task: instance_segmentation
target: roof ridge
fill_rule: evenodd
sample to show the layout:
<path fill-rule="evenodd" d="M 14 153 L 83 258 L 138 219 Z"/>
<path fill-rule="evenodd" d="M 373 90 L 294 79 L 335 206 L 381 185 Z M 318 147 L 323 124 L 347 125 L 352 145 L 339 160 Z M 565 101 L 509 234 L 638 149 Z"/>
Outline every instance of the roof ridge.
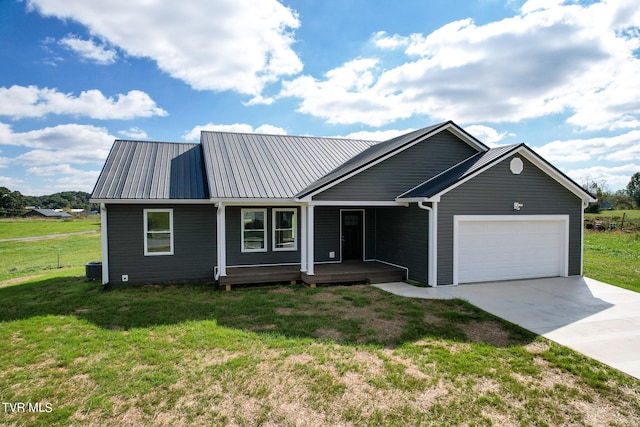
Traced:
<path fill-rule="evenodd" d="M 219 134 L 238 135 L 261 136 L 282 137 L 296 139 L 296 138 L 313 139 L 319 139 L 353 141 L 363 142 L 362 141 L 378 143 L 385 142 L 380 140 L 360 139 L 351 138 L 336 136 L 322 136 L 304 135 L 272 134 L 268 133 L 246 132 L 220 131 L 208 130 L 201 130 L 201 133 L 214 133 Z"/>
<path fill-rule="evenodd" d="M 122 139 L 115 139 L 114 142 L 120 142 L 141 143 L 166 144 L 172 144 L 193 145 L 199 145 L 199 143 L 190 142 L 170 141 L 164 141 L 146 140 L 142 140 Z"/>

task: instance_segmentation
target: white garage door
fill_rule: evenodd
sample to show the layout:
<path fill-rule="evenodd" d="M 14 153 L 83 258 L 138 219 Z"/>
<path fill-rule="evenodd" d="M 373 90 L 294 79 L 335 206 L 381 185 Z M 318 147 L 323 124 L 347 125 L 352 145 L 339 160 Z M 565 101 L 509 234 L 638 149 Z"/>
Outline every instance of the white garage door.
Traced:
<path fill-rule="evenodd" d="M 455 220 L 454 257 L 458 260 L 454 264 L 454 271 L 457 275 L 456 283 L 464 283 L 503 280 L 561 276 L 567 276 L 568 242 L 568 216 L 500 216 L 474 217 L 456 216 Z"/>

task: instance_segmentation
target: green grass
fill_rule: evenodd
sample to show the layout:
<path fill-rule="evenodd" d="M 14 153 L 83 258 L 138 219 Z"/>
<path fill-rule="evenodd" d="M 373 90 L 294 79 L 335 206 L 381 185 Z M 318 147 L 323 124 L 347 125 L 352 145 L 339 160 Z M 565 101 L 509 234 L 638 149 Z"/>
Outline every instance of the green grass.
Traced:
<path fill-rule="evenodd" d="M 368 286 L 308 288 L 304 286 L 257 287 L 221 292 L 204 285 L 144 286 L 119 288 L 105 292 L 99 283 L 82 280 L 85 262 L 100 259 L 99 233 L 44 240 L 0 243 L 0 401 L 51 404 L 52 413 L 8 413 L 0 406 L 0 425 L 297 425 L 461 425 L 640 425 L 640 382 L 603 365 L 488 314 L 462 301 L 413 300 L 394 296 Z M 584 236 L 588 255 L 596 253 L 618 260 L 638 253 L 637 240 L 627 241 L 624 233 L 594 233 Z M 59 251 L 63 268 L 56 268 Z M 640 275 L 630 272 L 630 283 Z M 586 260 L 585 269 L 595 263 Z"/>
<path fill-rule="evenodd" d="M 246 288 L 227 293 L 202 285 L 144 286 L 102 291 L 100 285 L 77 277 L 49 276 L 0 288 L 0 400 L 4 402 L 36 402 L 53 405 L 52 413 L 0 413 L 0 425 L 297 425 L 521 425 L 638 425 L 640 421 L 640 382 L 603 365 L 496 318 L 462 301 L 415 300 L 394 296 L 368 286 L 306 288 L 302 286 Z"/>
<path fill-rule="evenodd" d="M 585 231 L 584 240 L 584 275 L 592 278 L 624 288 L 640 292 L 640 233 L 607 232 Z"/>
<path fill-rule="evenodd" d="M 22 241 L 0 242 L 0 282 L 20 277 L 44 274 L 60 267 L 63 271 L 70 268 L 83 266 L 90 261 L 99 261 L 101 257 L 100 233 L 92 233 L 90 234 L 31 241 Z"/>
<path fill-rule="evenodd" d="M 0 220 L 0 240 L 5 239 L 58 234 L 96 230 L 100 230 L 100 220 L 94 217 L 87 219 L 57 220 L 21 219 L 4 219 Z"/>

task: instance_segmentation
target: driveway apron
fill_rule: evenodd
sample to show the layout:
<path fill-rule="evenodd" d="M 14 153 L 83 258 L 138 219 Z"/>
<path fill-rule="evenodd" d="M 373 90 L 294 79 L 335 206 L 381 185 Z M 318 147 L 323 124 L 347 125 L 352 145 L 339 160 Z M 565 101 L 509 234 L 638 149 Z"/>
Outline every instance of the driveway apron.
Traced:
<path fill-rule="evenodd" d="M 406 297 L 433 299 L 463 299 L 486 311 L 613 367 L 636 378 L 640 378 L 640 293 L 627 290 L 584 277 L 571 277 L 482 283 L 454 286 L 442 286 L 435 288 L 422 288 L 399 282 L 373 285 L 383 290 Z"/>

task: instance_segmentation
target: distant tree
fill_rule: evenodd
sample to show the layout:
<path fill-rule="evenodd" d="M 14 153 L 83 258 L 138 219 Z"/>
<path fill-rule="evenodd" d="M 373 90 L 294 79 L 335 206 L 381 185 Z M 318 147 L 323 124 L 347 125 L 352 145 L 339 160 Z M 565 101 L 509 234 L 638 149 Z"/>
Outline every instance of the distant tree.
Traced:
<path fill-rule="evenodd" d="M 8 217 L 22 215 L 25 211 L 25 203 L 24 196 L 18 191 L 12 191 L 6 187 L 0 187 L 0 216 Z"/>
<path fill-rule="evenodd" d="M 629 196 L 633 199 L 638 206 L 640 206 L 640 172 L 636 172 L 631 178 L 627 186 L 627 192 Z"/>
<path fill-rule="evenodd" d="M 84 209 L 88 211 L 98 209 L 98 205 L 89 203 L 90 194 L 85 192 L 77 191 L 68 191 L 40 196 L 26 196 L 25 198 L 28 205 L 44 208 L 53 209 Z"/>
<path fill-rule="evenodd" d="M 588 180 L 582 184 L 582 187 L 597 198 L 597 202 L 591 203 L 589 205 L 585 210 L 585 212 L 590 213 L 599 213 L 601 209 L 601 204 L 604 196 L 607 191 L 607 184 L 604 180 L 599 183 L 592 180 Z"/>
<path fill-rule="evenodd" d="M 617 210 L 627 210 L 634 209 L 636 205 L 634 200 L 629 195 L 627 189 L 621 189 L 610 195 L 609 198 L 611 202 L 612 207 Z"/>

